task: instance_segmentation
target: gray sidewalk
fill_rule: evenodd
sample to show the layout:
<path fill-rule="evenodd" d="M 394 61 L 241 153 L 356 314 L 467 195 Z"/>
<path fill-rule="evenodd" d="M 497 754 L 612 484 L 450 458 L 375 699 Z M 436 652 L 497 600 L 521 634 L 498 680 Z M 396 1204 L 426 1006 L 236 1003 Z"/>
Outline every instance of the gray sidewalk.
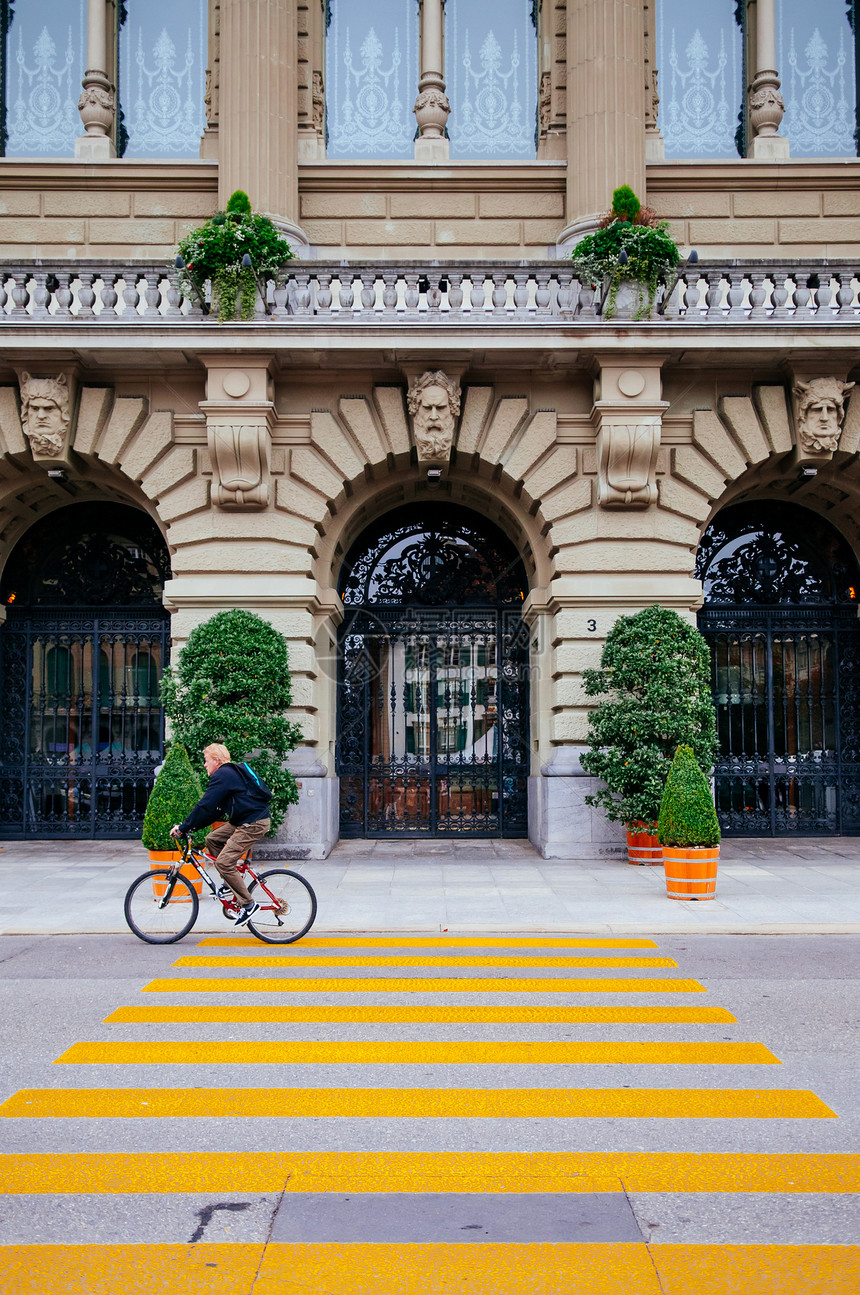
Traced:
<path fill-rule="evenodd" d="M 313 884 L 320 904 L 315 933 L 365 931 L 446 932 L 705 933 L 860 933 L 860 837 L 723 841 L 715 901 L 680 902 L 667 899 L 661 867 L 634 867 L 619 859 L 584 861 L 544 860 L 524 841 L 361 841 L 340 843 L 327 860 L 294 864 Z M 137 842 L 0 842 L 0 934 L 125 932 L 122 901 L 131 879 L 148 869 L 148 856 Z M 215 903 L 203 901 L 196 931 L 222 933 L 230 928 Z"/>

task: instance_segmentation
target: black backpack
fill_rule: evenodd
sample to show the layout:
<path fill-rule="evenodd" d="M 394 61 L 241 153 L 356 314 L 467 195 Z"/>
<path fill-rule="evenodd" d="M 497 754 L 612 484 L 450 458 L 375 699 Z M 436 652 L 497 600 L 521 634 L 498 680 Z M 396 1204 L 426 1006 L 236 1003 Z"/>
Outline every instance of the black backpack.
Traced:
<path fill-rule="evenodd" d="M 245 784 L 246 792 L 253 798 L 258 799 L 260 804 L 270 804 L 272 797 L 272 791 L 267 785 L 255 772 L 247 762 L 232 762 L 232 766 L 241 776 Z"/>

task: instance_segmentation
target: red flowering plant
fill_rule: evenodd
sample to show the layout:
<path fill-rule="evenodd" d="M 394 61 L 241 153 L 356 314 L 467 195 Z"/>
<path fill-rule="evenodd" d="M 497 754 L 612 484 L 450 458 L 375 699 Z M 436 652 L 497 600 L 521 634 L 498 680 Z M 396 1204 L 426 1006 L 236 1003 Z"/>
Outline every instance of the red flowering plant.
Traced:
<path fill-rule="evenodd" d="M 217 212 L 203 225 L 189 232 L 179 243 L 176 262 L 181 290 L 202 303 L 206 301 L 205 284 L 211 282 L 212 304 L 221 322 L 234 319 L 238 309 L 240 318 L 246 321 L 253 318 L 259 281 L 272 277 L 279 268 L 294 257 L 292 249 L 267 216 L 253 213 L 247 194 L 237 189 L 229 199 L 226 210 Z"/>

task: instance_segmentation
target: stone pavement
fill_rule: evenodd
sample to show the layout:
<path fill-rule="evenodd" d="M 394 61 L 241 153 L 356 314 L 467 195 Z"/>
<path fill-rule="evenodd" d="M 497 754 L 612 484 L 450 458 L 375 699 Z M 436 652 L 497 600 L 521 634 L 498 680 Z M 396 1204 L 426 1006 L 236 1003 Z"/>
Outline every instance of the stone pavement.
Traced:
<path fill-rule="evenodd" d="M 568 932 L 602 934 L 661 933 L 860 933 L 860 838 L 732 839 L 723 842 L 715 901 L 680 902 L 667 899 L 662 867 L 634 867 L 617 858 L 580 861 L 543 860 L 527 841 L 348 841 L 339 843 L 327 860 L 296 863 L 317 892 L 320 907 L 314 933 L 378 931 L 409 932 Z M 130 881 L 149 867 L 146 854 L 135 841 L 0 842 L 0 934 L 126 932 L 121 903 Z M 195 932 L 224 933 L 228 925 L 213 902 L 203 901 Z"/>

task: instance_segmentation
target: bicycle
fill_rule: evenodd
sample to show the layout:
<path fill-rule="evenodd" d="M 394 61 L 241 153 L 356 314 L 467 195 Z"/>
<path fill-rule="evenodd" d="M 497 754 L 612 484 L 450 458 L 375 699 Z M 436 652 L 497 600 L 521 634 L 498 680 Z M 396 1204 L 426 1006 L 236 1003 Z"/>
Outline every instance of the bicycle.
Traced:
<path fill-rule="evenodd" d="M 181 940 L 193 927 L 199 912 L 199 897 L 195 886 L 205 887 L 210 897 L 222 905 L 223 914 L 228 920 L 238 915 L 240 906 L 232 890 L 229 897 L 218 896 L 218 885 L 208 874 L 202 860 L 202 852 L 191 845 L 190 837 L 177 837 L 182 857 L 172 865 L 144 873 L 132 882 L 125 896 L 124 915 L 131 930 L 139 939 L 152 944 L 169 944 Z M 293 943 L 306 934 L 315 920 L 317 909 L 316 895 L 309 882 L 299 874 L 288 869 L 274 869 L 258 874 L 251 867 L 249 849 L 237 865 L 239 872 L 252 879 L 247 888 L 261 909 L 243 926 L 263 942 L 271 944 Z M 199 874 L 200 882 L 193 881 L 180 870 L 190 865 Z"/>

